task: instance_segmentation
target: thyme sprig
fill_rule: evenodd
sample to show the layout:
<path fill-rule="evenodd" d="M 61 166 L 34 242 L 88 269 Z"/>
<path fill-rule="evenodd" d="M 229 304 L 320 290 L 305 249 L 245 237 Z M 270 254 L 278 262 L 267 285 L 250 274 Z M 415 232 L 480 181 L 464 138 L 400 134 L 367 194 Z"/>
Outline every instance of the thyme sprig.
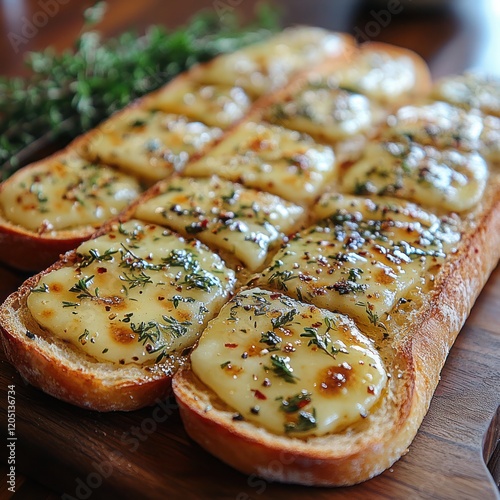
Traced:
<path fill-rule="evenodd" d="M 99 288 L 95 288 L 94 293 L 91 292 L 88 287 L 93 281 L 94 275 L 86 278 L 82 278 L 77 281 L 69 290 L 70 292 L 77 293 L 77 299 L 94 298 L 99 298 Z"/>

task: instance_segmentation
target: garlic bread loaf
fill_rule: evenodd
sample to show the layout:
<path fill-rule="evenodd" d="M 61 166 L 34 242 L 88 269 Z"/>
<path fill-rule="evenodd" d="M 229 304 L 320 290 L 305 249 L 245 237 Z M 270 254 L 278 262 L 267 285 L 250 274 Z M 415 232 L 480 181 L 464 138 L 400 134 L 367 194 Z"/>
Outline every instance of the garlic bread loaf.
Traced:
<path fill-rule="evenodd" d="M 500 178 L 495 165 L 494 138 L 499 129 L 489 108 L 443 101 L 431 84 L 426 65 L 411 52 L 382 44 L 355 46 L 350 38 L 316 29 L 298 29 L 201 66 L 116 116 L 74 144 L 81 162 L 102 162 L 105 168 L 151 187 L 127 203 L 92 235 L 43 272 L 31 278 L 0 307 L 0 326 L 5 353 L 26 380 L 52 395 L 76 405 L 100 411 L 133 410 L 152 403 L 173 389 L 187 433 L 200 445 L 236 469 L 271 480 L 310 485 L 343 486 L 366 480 L 388 468 L 407 450 L 427 410 L 448 353 L 475 300 L 500 256 Z M 267 467 L 274 459 L 283 464 L 279 471 Z"/>

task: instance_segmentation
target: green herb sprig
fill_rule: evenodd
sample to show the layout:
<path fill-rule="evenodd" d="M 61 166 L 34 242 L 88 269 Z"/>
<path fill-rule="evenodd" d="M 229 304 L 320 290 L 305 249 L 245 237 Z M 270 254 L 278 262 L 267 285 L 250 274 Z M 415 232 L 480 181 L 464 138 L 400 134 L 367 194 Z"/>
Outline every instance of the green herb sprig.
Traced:
<path fill-rule="evenodd" d="M 85 12 L 85 27 L 72 49 L 59 54 L 52 48 L 28 54 L 26 63 L 31 74 L 28 78 L 14 77 L 0 77 L 0 177 L 5 178 L 32 158 L 38 143 L 65 142 L 91 128 L 135 99 L 158 88 L 181 72 L 199 62 L 206 61 L 221 53 L 231 52 L 251 43 L 262 40 L 278 28 L 277 15 L 267 6 L 258 10 L 255 23 L 244 25 L 228 13 L 221 19 L 213 10 L 198 14 L 184 27 L 171 31 L 162 26 L 151 26 L 142 37 L 131 31 L 105 41 L 93 28 L 105 12 L 105 1 Z"/>

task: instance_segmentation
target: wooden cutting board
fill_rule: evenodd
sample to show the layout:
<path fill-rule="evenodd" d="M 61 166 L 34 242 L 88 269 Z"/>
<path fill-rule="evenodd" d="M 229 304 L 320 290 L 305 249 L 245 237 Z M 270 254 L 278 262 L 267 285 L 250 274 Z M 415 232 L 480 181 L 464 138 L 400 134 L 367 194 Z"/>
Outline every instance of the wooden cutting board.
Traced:
<path fill-rule="evenodd" d="M 302 487 L 269 483 L 257 477 L 243 475 L 206 453 L 185 434 L 174 401 L 160 401 L 157 406 L 131 413 L 99 414 L 79 409 L 58 401 L 27 385 L 1 355 L 0 361 L 1 396 L 0 405 L 2 415 L 6 414 L 8 385 L 14 384 L 16 395 L 16 466 L 18 471 L 62 494 L 64 498 L 108 498 L 225 499 L 244 500 L 264 498 L 294 500 L 314 498 L 318 500 L 337 499 L 383 499 L 499 499 L 500 455 L 498 448 L 500 431 L 500 266 L 494 273 L 477 302 L 449 357 L 427 416 L 408 453 L 389 470 L 373 479 L 355 487 L 335 489 Z M 21 283 L 21 276 L 0 268 L 0 300 Z M 280 462 L 271 462 L 268 467 L 280 468 Z M 7 431 L 4 418 L 1 427 L 4 435 Z M 495 478 L 488 472 L 487 461 Z"/>

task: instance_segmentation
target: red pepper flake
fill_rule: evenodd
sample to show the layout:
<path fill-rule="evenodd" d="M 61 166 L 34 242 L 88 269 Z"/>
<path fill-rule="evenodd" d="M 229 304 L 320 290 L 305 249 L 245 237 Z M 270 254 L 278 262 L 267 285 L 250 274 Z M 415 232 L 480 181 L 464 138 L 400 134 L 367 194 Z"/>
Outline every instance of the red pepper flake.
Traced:
<path fill-rule="evenodd" d="M 301 409 L 308 405 L 310 402 L 311 401 L 310 398 L 305 398 L 299 401 L 298 401 L 296 405 L 298 409 Z"/>
<path fill-rule="evenodd" d="M 224 344 L 225 347 L 230 348 L 234 348 L 238 347 L 238 344 L 232 343 L 228 343 Z"/>
<path fill-rule="evenodd" d="M 255 397 L 260 400 L 265 400 L 268 398 L 263 393 L 258 390 L 254 389 L 250 390 L 253 392 Z"/>
<path fill-rule="evenodd" d="M 273 300 L 279 299 L 281 296 L 282 295 L 278 293 L 274 293 L 270 295 L 270 298 Z"/>
<path fill-rule="evenodd" d="M 316 328 L 320 328 L 318 327 L 322 326 L 322 322 L 317 322 L 311 325 L 313 326 L 311 327 Z"/>
<path fill-rule="evenodd" d="M 107 269 L 103 267 L 99 267 L 97 270 L 98 273 L 101 274 L 106 273 L 107 271 Z"/>

